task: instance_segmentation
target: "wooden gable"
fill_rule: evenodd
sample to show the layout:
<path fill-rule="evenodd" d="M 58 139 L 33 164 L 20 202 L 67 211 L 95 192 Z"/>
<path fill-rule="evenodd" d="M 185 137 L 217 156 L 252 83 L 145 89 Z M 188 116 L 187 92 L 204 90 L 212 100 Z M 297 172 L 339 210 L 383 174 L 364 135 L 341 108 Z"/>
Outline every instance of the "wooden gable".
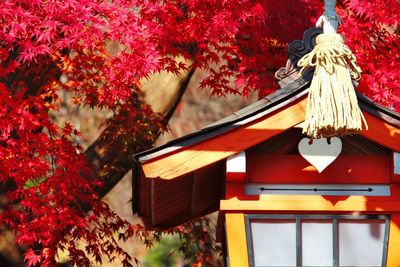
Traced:
<path fill-rule="evenodd" d="M 304 121 L 308 90 L 310 82 L 309 77 L 293 78 L 296 72 L 289 63 L 283 72 L 287 77 L 280 80 L 282 88 L 265 98 L 225 119 L 188 136 L 178 139 L 158 148 L 150 150 L 135 156 L 133 202 L 133 210 L 139 214 L 148 228 L 167 228 L 220 209 L 220 199 L 228 199 L 234 196 L 229 192 L 236 192 L 234 188 L 242 188 L 238 181 L 226 174 L 226 159 L 242 151 L 247 151 L 248 170 L 246 179 L 259 180 L 267 171 L 269 177 L 279 183 L 289 182 L 286 174 L 296 172 L 306 182 L 324 181 L 327 183 L 349 179 L 354 182 L 386 183 L 391 176 L 391 151 L 400 152 L 400 115 L 377 105 L 363 95 L 358 95 L 359 103 L 370 129 L 362 131 L 360 135 L 343 138 L 344 146 L 343 155 L 321 174 L 311 169 L 307 170 L 308 165 L 298 154 L 295 149 L 299 140 L 303 136 L 297 126 Z M 315 37 L 315 32 L 305 33 L 305 38 Z M 350 171 L 346 166 L 357 157 L 357 163 L 352 164 Z M 291 62 L 300 57 L 291 56 Z M 303 44 L 312 43 L 303 39 Z M 365 173 L 371 174 L 365 177 Z"/>

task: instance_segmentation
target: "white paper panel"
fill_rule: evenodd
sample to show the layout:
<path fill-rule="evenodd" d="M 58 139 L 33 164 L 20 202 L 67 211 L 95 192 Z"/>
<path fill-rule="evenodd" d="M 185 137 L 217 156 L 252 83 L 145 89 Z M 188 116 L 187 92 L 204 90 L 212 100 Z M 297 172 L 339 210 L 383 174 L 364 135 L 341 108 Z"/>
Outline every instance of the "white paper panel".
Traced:
<path fill-rule="evenodd" d="M 343 220 L 339 222 L 339 266 L 381 266 L 382 260 L 385 229 L 385 220 Z"/>
<path fill-rule="evenodd" d="M 253 243 L 254 259 L 256 267 L 263 266 L 296 266 L 296 227 L 295 220 L 263 220 L 261 221 L 255 221 L 251 223 L 251 227 Z"/>
<path fill-rule="evenodd" d="M 394 174 L 400 174 L 400 153 L 396 152 L 393 152 L 393 160 L 394 170 Z"/>
<path fill-rule="evenodd" d="M 302 254 L 303 266 L 333 266 L 333 225 L 332 220 L 302 220 L 301 226 L 302 242 Z"/>
<path fill-rule="evenodd" d="M 246 173 L 246 154 L 245 152 L 241 152 L 239 153 L 234 155 L 226 159 L 226 170 L 227 172 L 238 173 Z"/>

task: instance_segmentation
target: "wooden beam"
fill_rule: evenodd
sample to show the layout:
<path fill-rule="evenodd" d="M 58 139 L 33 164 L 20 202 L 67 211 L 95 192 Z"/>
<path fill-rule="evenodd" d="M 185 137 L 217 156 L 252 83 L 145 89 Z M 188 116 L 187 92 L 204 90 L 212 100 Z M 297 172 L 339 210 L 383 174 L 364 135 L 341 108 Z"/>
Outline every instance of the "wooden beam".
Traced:
<path fill-rule="evenodd" d="M 234 198 L 227 200 L 221 200 L 220 205 L 220 210 L 229 211 L 246 211 L 269 212 L 267 211 L 280 212 L 375 212 L 381 213 L 388 212 L 400 212 L 400 197 L 398 196 L 387 197 L 365 196 L 322 196 L 300 195 L 260 195 L 258 200 L 239 200 L 238 198 Z"/>
<path fill-rule="evenodd" d="M 341 155 L 320 174 L 312 165 L 299 155 L 269 155 L 258 153 L 248 154 L 248 163 L 247 180 L 249 183 L 288 184 L 378 184 L 390 184 L 390 158 L 385 156 L 365 156 Z"/>
<path fill-rule="evenodd" d="M 150 178 L 173 179 L 177 177 L 226 158 L 246 149 L 258 144 L 280 133 L 304 120 L 307 98 L 303 98 L 299 100 L 256 121 L 242 126 L 229 132 L 171 153 L 149 161 L 142 163 L 142 167 L 146 177 Z"/>
<path fill-rule="evenodd" d="M 236 214 L 232 213 L 225 214 L 226 226 L 226 231 L 228 251 L 228 258 L 230 267 L 248 267 L 249 265 L 246 238 L 245 220 L 244 215 L 245 214 L 239 213 Z"/>
<path fill-rule="evenodd" d="M 393 214 L 392 216 L 391 214 L 390 228 L 388 246 L 388 254 L 387 259 L 386 266 L 390 267 L 399 266 L 400 262 L 400 256 L 399 252 L 400 242 L 400 215 L 398 214 Z"/>

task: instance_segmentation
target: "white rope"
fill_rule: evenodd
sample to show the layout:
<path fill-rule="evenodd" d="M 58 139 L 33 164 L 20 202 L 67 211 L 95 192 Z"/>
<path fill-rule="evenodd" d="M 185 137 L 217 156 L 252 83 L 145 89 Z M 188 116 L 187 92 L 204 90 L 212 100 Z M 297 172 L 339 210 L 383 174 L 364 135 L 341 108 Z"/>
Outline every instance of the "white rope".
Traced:
<path fill-rule="evenodd" d="M 318 19 L 317 26 L 322 24 L 324 28 L 324 33 L 318 36 L 316 40 L 316 45 L 312 51 L 301 59 L 298 64 L 301 68 L 300 75 L 304 74 L 308 68 L 315 68 L 309 94 L 303 133 L 307 134 L 310 138 L 314 138 L 338 136 L 357 133 L 361 131 L 363 123 L 368 128 L 364 117 L 359 107 L 357 98 L 352 81 L 352 79 L 359 79 L 361 74 L 361 70 L 357 64 L 355 56 L 344 42 L 344 37 L 336 32 L 340 19 L 335 10 L 335 6 L 336 0 L 325 0 L 325 10 L 323 15 Z"/>

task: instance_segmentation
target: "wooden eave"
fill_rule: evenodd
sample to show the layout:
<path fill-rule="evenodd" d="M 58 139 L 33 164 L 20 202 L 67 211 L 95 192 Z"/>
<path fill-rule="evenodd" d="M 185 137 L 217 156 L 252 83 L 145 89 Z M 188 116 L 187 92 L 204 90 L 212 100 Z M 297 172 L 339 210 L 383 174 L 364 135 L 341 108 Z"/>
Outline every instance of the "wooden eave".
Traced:
<path fill-rule="evenodd" d="M 311 75 L 298 78 L 295 70 L 287 77 L 280 81 L 281 89 L 259 101 L 231 115 L 196 132 L 170 142 L 164 145 L 138 154 L 134 156 L 133 194 L 133 212 L 140 215 L 148 228 L 167 228 L 219 209 L 219 201 L 224 197 L 225 183 L 225 164 L 226 158 L 255 146 L 295 126 L 304 121 L 307 98 Z M 393 151 L 400 151 L 400 114 L 377 104 L 362 94 L 357 93 L 359 104 L 368 123 L 369 130 L 363 130 L 360 135 Z"/>
<path fill-rule="evenodd" d="M 283 87 L 273 94 L 239 111 L 232 115 L 197 132 L 171 142 L 163 146 L 135 155 L 134 160 L 136 173 L 134 177 L 134 212 L 138 212 L 143 218 L 147 226 L 151 228 L 166 228 L 219 209 L 219 200 L 223 198 L 224 192 L 225 170 L 225 159 L 239 152 L 250 148 L 304 121 L 309 82 L 303 78 L 299 78 Z M 359 103 L 368 123 L 369 129 L 361 132 L 361 136 L 395 151 L 400 151 L 400 115 L 375 103 L 361 94 L 358 94 Z"/>
<path fill-rule="evenodd" d="M 156 148 L 137 154 L 134 158 L 139 164 L 147 178 L 173 179 L 191 172 L 228 157 L 264 141 L 279 133 L 304 121 L 306 98 L 309 82 L 300 79 L 279 90 L 275 94 L 241 110 L 231 116 L 226 118 L 199 131 Z M 370 140 L 396 151 L 400 151 L 400 114 L 376 104 L 362 94 L 358 94 L 359 104 L 366 118 L 369 129 L 359 133 Z M 301 88 L 292 88 L 300 84 Z"/>

